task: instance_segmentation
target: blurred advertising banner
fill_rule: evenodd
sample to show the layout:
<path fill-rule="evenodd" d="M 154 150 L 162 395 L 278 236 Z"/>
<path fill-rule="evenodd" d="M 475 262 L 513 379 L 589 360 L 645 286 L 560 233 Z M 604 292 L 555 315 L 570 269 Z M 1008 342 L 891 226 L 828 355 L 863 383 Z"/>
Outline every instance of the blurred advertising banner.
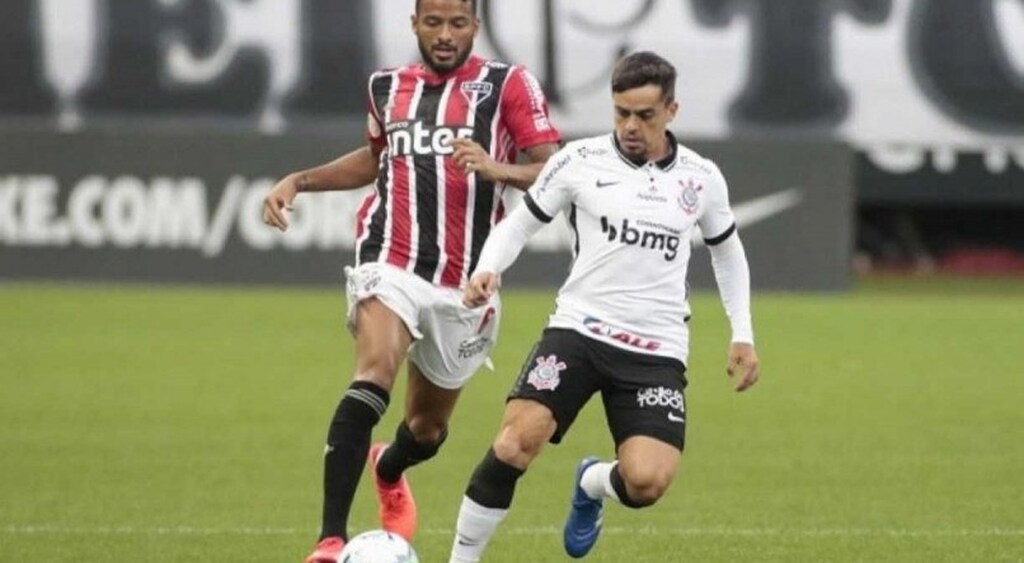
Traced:
<path fill-rule="evenodd" d="M 351 246 L 351 217 L 358 194 L 326 196 L 297 210 L 294 231 L 282 236 L 263 228 L 255 208 L 273 179 L 288 171 L 322 162 L 356 146 L 366 119 L 365 79 L 374 68 L 404 64 L 419 57 L 409 19 L 415 0 L 3 0 L 0 13 L 0 277 L 72 277 L 249 281 L 325 280 L 337 278 Z M 752 227 L 750 245 L 779 217 L 814 209 L 826 231 L 805 231 L 802 246 L 786 239 L 761 255 L 803 251 L 812 273 L 840 272 L 817 261 L 848 256 L 849 248 L 809 249 L 811 243 L 847 242 L 849 197 L 859 206 L 1021 206 L 1024 195 L 1024 0 L 478 0 L 482 28 L 475 47 L 481 54 L 523 64 L 539 78 L 551 101 L 553 118 L 568 139 L 607 131 L 613 118 L 608 83 L 613 62 L 624 52 L 650 48 L 672 61 L 680 71 L 677 95 L 682 107 L 672 127 L 681 138 L 706 139 L 742 198 L 756 198 L 799 186 L 800 204 Z M 792 288 L 841 286 L 767 263 L 761 281 L 780 288 L 791 275 Z M 564 249 L 565 234 L 552 229 L 534 243 L 534 250 Z M 536 276 L 560 279 L 563 270 L 547 262 L 555 254 L 529 253 L 543 258 Z M 737 179 L 763 170 L 746 162 L 770 162 L 777 177 Z M 725 161 L 734 149 L 749 160 Z M 842 152 L 851 162 L 841 165 L 830 160 Z M 813 180 L 840 170 L 833 182 Z M 776 205 L 794 200 L 785 190 Z"/>
<path fill-rule="evenodd" d="M 572 137 L 603 131 L 611 112 L 608 81 L 613 63 L 624 52 L 647 48 L 668 57 L 680 70 L 678 131 L 688 137 L 776 136 L 785 133 L 842 139 L 862 148 L 913 144 L 978 150 L 1021 143 L 1024 136 L 1024 3 L 1019 0 L 679 0 L 478 0 L 483 28 L 477 42 L 478 52 L 525 65 L 539 77 L 551 99 L 557 123 Z M 332 118 L 366 112 L 362 84 L 373 67 L 402 65 L 419 57 L 408 19 L 415 0 L 6 0 L 0 4 L 0 115 L 6 121 L 24 119 L 49 123 L 55 130 L 74 131 L 100 123 L 181 124 L 183 119 L 207 127 L 211 120 L 271 133 L 304 126 L 329 127 Z"/>
<path fill-rule="evenodd" d="M 359 134 L 359 124 L 350 123 L 348 137 L 308 134 L 260 135 L 251 133 L 167 131 L 143 133 L 116 130 L 58 135 L 40 131 L 0 136 L 0 279 L 113 280 L 118 281 L 340 284 L 343 265 L 353 261 L 356 211 L 368 188 L 346 193 L 302 194 L 296 201 L 290 229 L 284 234 L 261 223 L 262 200 L 278 176 L 290 169 L 318 163 L 346 149 Z M 735 213 L 750 258 L 756 288 L 830 290 L 847 288 L 850 278 L 852 204 L 851 155 L 842 144 L 817 142 L 701 142 L 690 145 L 718 162 L 729 180 Z M 536 236 L 505 280 L 512 285 L 545 285 L 562 282 L 570 262 L 571 234 L 560 218 Z M 706 253 L 696 253 L 693 280 L 698 287 L 713 285 Z"/>

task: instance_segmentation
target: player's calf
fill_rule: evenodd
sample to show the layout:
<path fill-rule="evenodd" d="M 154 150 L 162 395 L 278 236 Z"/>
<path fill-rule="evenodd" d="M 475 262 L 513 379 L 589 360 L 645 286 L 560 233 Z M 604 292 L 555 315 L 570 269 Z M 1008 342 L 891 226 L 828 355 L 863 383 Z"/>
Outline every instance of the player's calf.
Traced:
<path fill-rule="evenodd" d="M 387 409 L 390 397 L 388 391 L 377 385 L 364 381 L 356 381 L 351 384 L 336 410 L 330 425 L 324 457 L 324 503 L 321 539 L 334 536 L 344 539 L 347 535 L 347 521 L 362 467 L 367 459 L 373 428 Z"/>
<path fill-rule="evenodd" d="M 474 470 L 462 502 L 457 520 L 456 537 L 453 543 L 450 563 L 462 563 L 479 561 L 487 544 L 501 522 L 507 514 L 513 498 L 517 481 L 524 474 L 524 470 L 515 467 L 496 457 L 494 450 L 490 449 Z"/>
<path fill-rule="evenodd" d="M 448 434 L 447 429 L 442 427 L 433 441 L 425 442 L 418 441 L 415 435 L 404 420 L 396 430 L 394 441 L 384 451 L 376 466 L 377 475 L 385 482 L 394 483 L 400 479 L 405 470 L 430 459 L 436 455 L 447 438 Z"/>

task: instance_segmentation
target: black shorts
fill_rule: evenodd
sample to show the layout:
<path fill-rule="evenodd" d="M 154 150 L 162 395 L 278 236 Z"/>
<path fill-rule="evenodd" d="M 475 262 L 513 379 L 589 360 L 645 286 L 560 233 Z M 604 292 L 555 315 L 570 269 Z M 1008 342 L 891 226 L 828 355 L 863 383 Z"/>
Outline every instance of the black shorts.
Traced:
<path fill-rule="evenodd" d="M 596 391 L 601 393 L 608 425 L 617 447 L 629 437 L 640 435 L 651 437 L 670 444 L 682 450 L 685 439 L 685 365 L 676 359 L 627 351 L 591 338 L 569 329 L 547 328 L 527 358 L 508 398 L 534 400 L 546 405 L 553 413 L 558 426 L 550 442 L 559 443 L 583 407 Z"/>

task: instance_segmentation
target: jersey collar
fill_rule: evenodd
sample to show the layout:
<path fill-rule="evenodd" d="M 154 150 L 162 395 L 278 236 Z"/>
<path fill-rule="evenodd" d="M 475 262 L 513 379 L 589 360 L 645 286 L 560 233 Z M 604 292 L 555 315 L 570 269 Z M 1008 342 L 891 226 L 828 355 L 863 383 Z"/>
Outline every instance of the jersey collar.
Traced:
<path fill-rule="evenodd" d="M 678 150 L 678 143 L 675 137 L 670 131 L 666 131 L 666 136 L 668 141 L 669 153 L 664 157 L 654 162 L 657 167 L 663 171 L 671 168 L 676 162 Z M 613 131 L 612 136 L 613 144 L 617 154 L 622 160 L 637 168 L 645 165 L 648 161 L 628 156 L 624 153 L 616 135 Z"/>
<path fill-rule="evenodd" d="M 417 65 L 417 76 L 430 85 L 435 85 L 443 83 L 453 78 L 459 78 L 464 80 L 479 73 L 480 69 L 486 62 L 486 60 L 472 53 L 461 66 L 446 73 L 442 74 L 435 73 L 432 69 L 422 62 Z"/>

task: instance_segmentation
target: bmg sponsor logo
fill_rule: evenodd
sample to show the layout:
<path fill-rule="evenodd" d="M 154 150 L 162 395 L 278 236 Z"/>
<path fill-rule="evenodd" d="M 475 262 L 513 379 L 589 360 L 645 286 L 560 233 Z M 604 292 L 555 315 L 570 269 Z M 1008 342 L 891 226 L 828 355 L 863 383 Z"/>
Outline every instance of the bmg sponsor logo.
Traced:
<path fill-rule="evenodd" d="M 651 250 L 663 252 L 663 256 L 666 261 L 672 261 L 677 257 L 680 240 L 679 232 L 662 225 L 643 221 L 637 221 L 631 226 L 629 219 L 623 219 L 620 227 L 614 226 L 607 217 L 601 216 L 601 223 L 602 232 L 606 233 L 610 242 L 616 241 L 629 246 L 637 246 Z"/>

